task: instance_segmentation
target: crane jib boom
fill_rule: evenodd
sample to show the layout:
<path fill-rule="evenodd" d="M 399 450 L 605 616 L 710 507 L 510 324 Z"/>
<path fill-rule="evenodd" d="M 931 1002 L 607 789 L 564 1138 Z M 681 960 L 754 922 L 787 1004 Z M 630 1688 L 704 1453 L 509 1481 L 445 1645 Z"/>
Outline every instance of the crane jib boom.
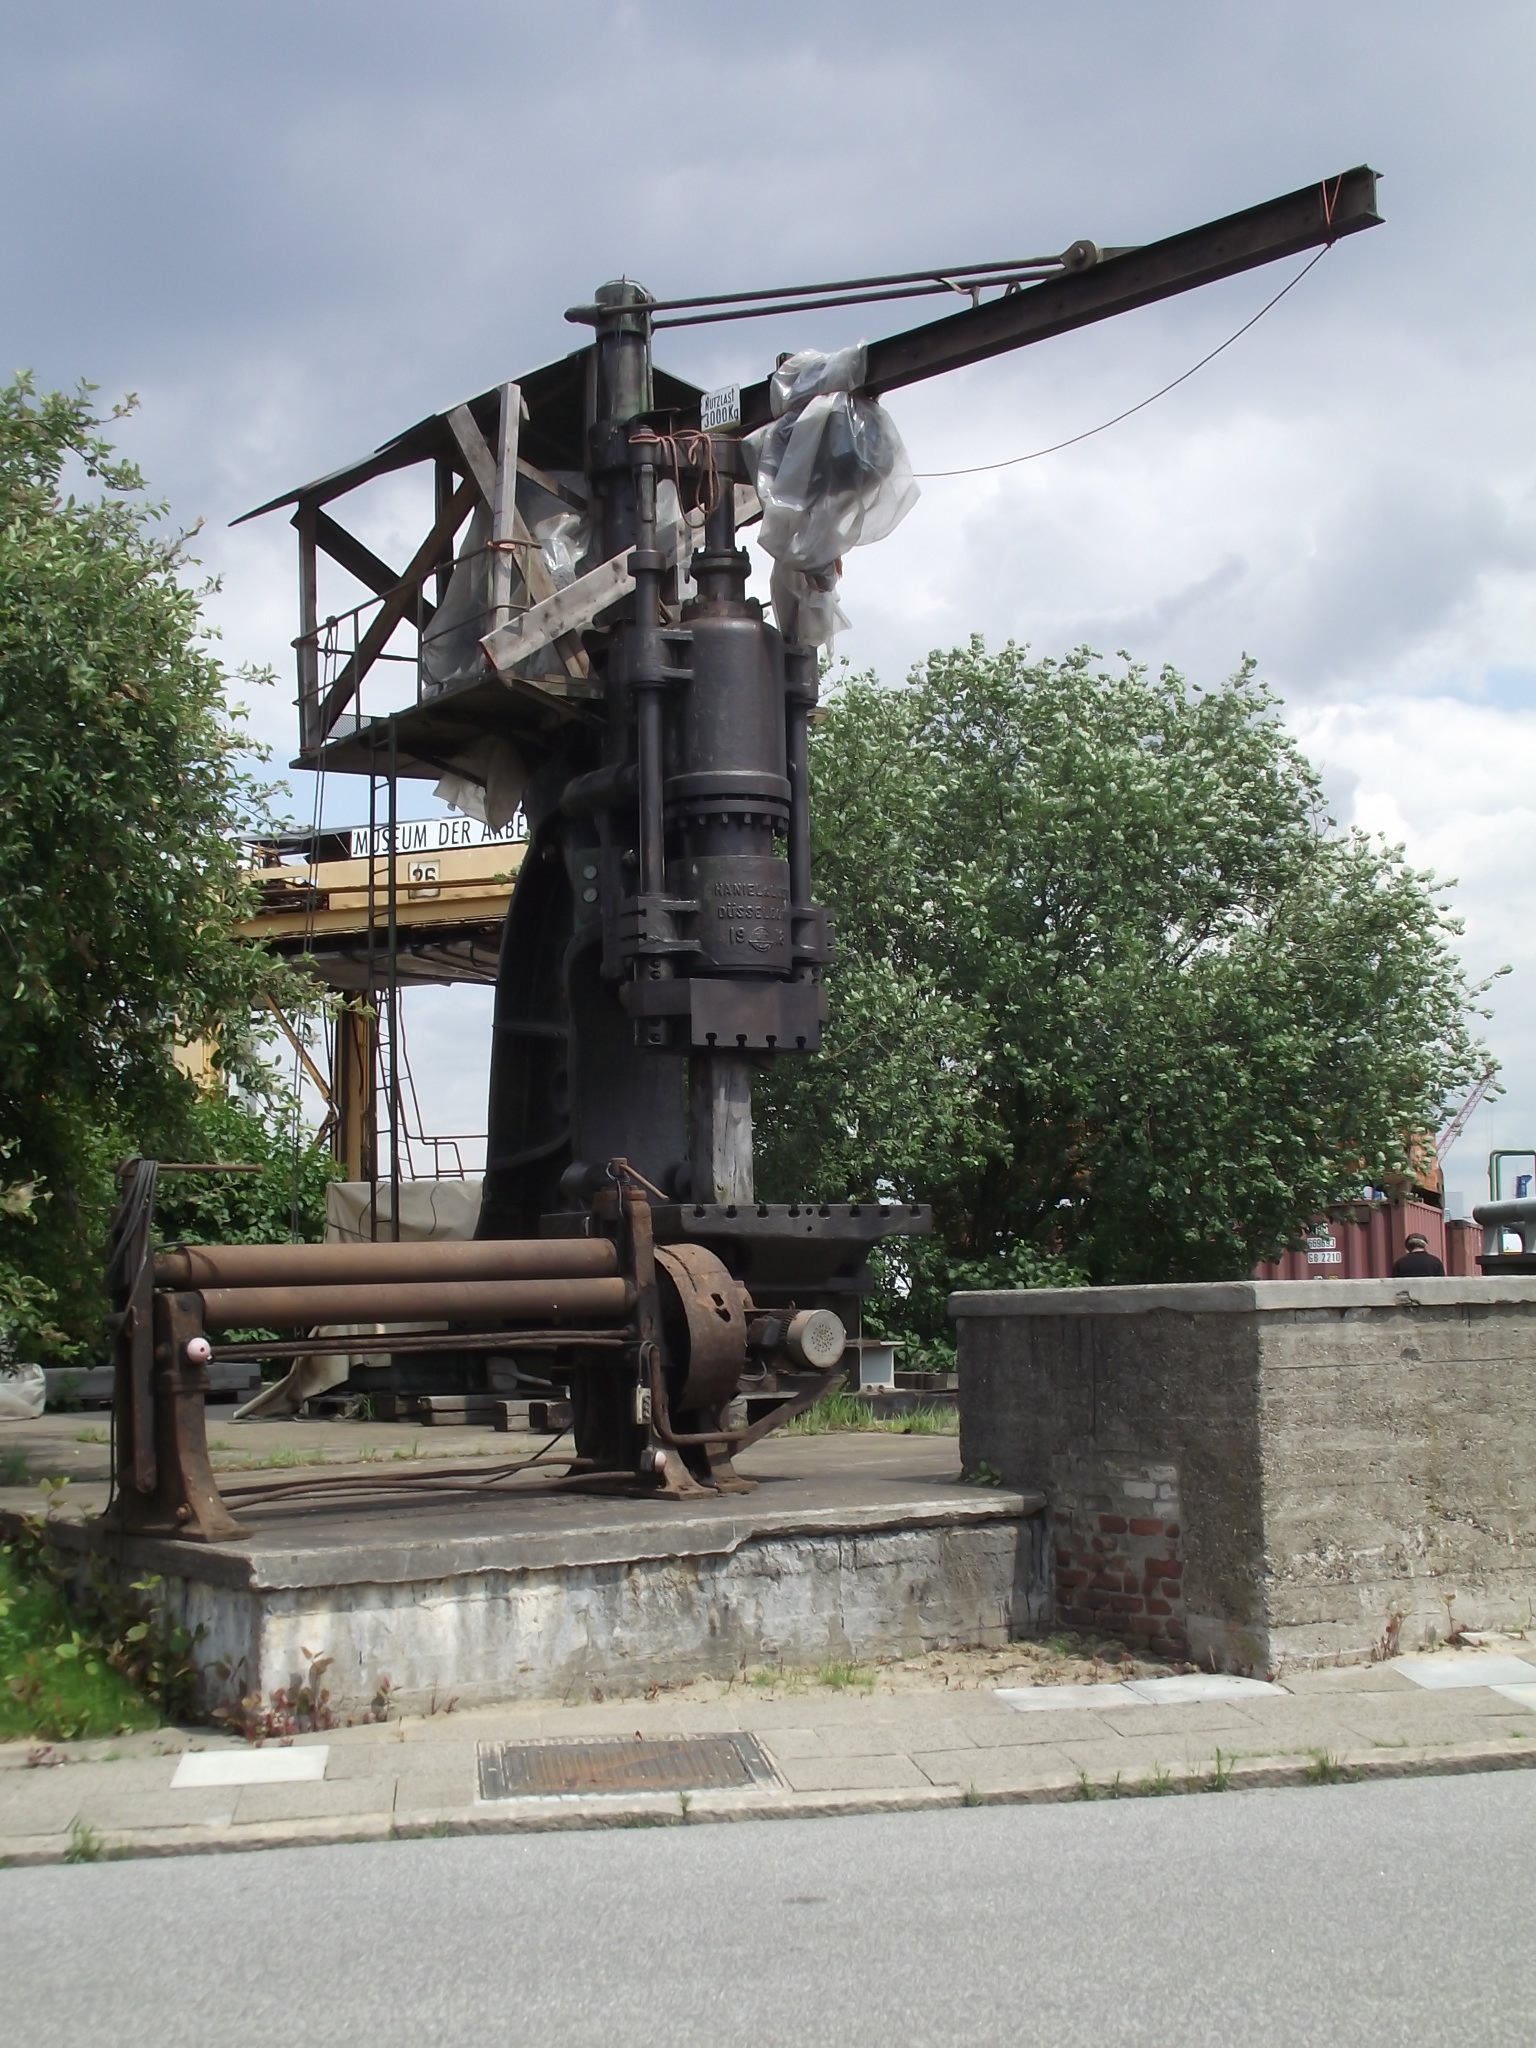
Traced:
<path fill-rule="evenodd" d="M 876 395 L 1032 344 L 1325 244 L 1382 223 L 1376 205 L 1377 173 L 1364 165 L 1214 222 L 1119 254 L 953 315 L 868 344 L 866 389 Z M 741 431 L 748 432 L 770 419 L 767 380 L 741 391 Z"/>

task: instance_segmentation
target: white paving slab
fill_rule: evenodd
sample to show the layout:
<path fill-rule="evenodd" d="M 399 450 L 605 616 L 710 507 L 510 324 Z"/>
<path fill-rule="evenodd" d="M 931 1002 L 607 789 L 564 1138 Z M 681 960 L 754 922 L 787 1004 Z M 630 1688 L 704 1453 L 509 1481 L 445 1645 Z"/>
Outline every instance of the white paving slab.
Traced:
<path fill-rule="evenodd" d="M 1147 1702 L 1166 1705 L 1265 1695 L 1288 1696 L 1286 1687 L 1276 1683 L 1227 1674 L 1193 1673 L 1158 1678 L 1126 1681 L 1125 1691 Z"/>
<path fill-rule="evenodd" d="M 1512 1684 L 1496 1684 L 1491 1688 L 1496 1694 L 1512 1701 L 1519 1706 L 1536 1710 L 1536 1682 L 1523 1682 Z"/>
<path fill-rule="evenodd" d="M 1451 1655 L 1406 1656 L 1393 1660 L 1391 1669 L 1425 1689 L 1486 1688 L 1536 1684 L 1536 1666 L 1515 1656 Z"/>
<path fill-rule="evenodd" d="M 1115 1682 L 1092 1685 L 1048 1685 L 1011 1689 L 997 1689 L 996 1697 L 1015 1710 L 1027 1712 L 1055 1709 L 1099 1709 L 1120 1708 L 1148 1703 L 1136 1696 L 1127 1684 Z"/>
<path fill-rule="evenodd" d="M 1192 1674 L 1091 1685 L 1061 1685 L 997 1690 L 996 1697 L 1017 1711 L 1042 1711 L 1054 1709 L 1104 1709 L 1143 1705 L 1170 1705 L 1266 1695 L 1289 1696 L 1286 1687 L 1271 1682 L 1223 1674 Z"/>
<path fill-rule="evenodd" d="M 181 1756 L 170 1789 L 263 1785 L 323 1780 L 329 1751 L 327 1745 L 309 1745 L 294 1748 L 262 1747 L 239 1751 L 186 1752 Z"/>

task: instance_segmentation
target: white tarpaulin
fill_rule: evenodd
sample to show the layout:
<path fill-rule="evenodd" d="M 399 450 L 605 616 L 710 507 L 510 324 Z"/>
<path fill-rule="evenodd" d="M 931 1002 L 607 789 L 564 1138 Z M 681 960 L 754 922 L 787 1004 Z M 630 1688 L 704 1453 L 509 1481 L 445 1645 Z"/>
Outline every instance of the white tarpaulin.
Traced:
<path fill-rule="evenodd" d="M 47 1387 L 43 1369 L 36 1364 L 25 1364 L 0 1370 L 0 1420 L 38 1419 L 45 1411 Z"/>

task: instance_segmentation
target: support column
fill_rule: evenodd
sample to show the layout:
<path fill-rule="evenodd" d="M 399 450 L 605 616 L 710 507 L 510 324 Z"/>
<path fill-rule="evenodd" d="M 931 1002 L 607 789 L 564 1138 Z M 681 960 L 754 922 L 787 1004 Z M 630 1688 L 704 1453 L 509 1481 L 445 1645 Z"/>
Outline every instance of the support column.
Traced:
<path fill-rule="evenodd" d="M 366 1000 L 343 1007 L 336 1015 L 333 1096 L 335 1115 L 332 1141 L 333 1155 L 350 1181 L 371 1181 L 377 1173 L 377 1110 L 376 1083 L 377 1020 Z"/>
<path fill-rule="evenodd" d="M 700 1050 L 690 1057 L 690 1166 L 692 1199 L 697 1202 L 745 1205 L 754 1202 L 753 1145 L 751 1102 L 753 1063 L 749 1055 Z"/>

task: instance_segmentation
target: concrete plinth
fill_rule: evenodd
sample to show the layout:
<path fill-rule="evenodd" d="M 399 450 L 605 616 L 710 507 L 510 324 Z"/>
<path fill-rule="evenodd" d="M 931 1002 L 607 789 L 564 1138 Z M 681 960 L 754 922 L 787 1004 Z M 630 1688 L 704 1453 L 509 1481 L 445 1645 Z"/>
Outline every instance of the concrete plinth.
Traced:
<path fill-rule="evenodd" d="M 1443 1638 L 1455 1628 L 1526 1627 L 1536 1606 L 1536 1278 L 1247 1283 L 957 1294 L 950 1303 L 958 1324 L 962 1465 L 991 1468 L 1005 1485 L 1045 1493 L 1052 1524 L 1053 1606 L 1059 1621 L 1098 1629 L 1206 1664 L 1253 1673 L 1320 1661 L 1354 1661 Z"/>
<path fill-rule="evenodd" d="M 702 1675 L 728 1676 L 746 1667 L 909 1656 L 944 1647 L 1001 1645 L 1045 1620 L 1042 1501 L 958 1485 L 953 1441 L 841 1439 L 761 1446 L 747 1461 L 760 1474 L 756 1492 L 693 1504 L 539 1494 L 520 1482 L 476 1500 L 412 1498 L 244 1511 L 259 1533 L 216 1548 L 150 1540 L 110 1548 L 118 1570 L 162 1575 L 170 1609 L 195 1631 L 205 1709 L 244 1696 L 292 1695 L 317 1656 L 330 1659 L 323 1678 L 338 1716 L 366 1713 L 387 1679 L 389 1704 L 411 1710 L 512 1699 L 612 1697 Z"/>

